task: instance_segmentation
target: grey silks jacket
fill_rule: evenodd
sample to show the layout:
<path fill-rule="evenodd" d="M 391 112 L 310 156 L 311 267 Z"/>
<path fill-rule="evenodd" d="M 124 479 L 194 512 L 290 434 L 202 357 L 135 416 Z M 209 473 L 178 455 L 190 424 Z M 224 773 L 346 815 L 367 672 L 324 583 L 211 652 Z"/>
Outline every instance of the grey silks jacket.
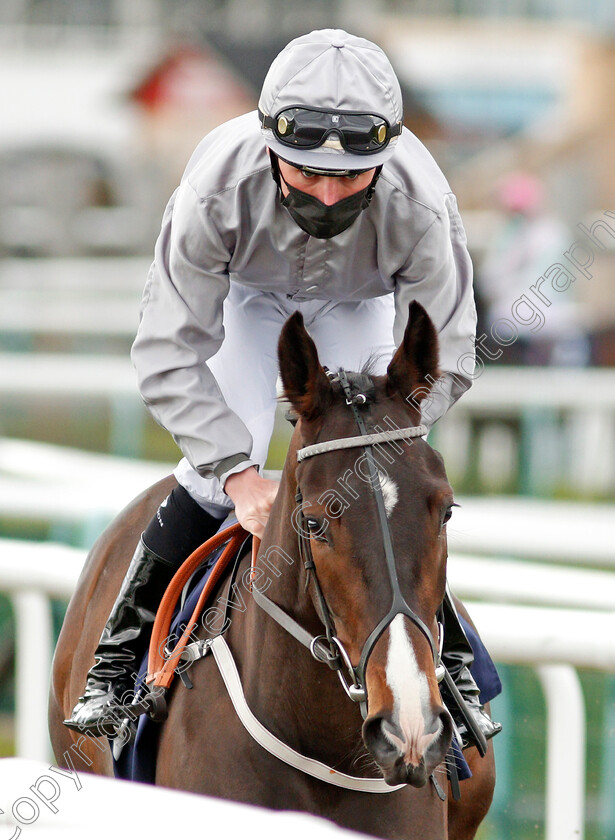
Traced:
<path fill-rule="evenodd" d="M 279 201 L 256 111 L 221 125 L 204 138 L 189 161 L 180 185 L 168 202 L 143 296 L 140 325 L 131 353 L 142 397 L 156 420 L 172 434 L 190 464 L 205 477 L 217 476 L 222 482 L 251 451 L 252 438 L 244 424 L 226 404 L 206 363 L 223 343 L 223 303 L 231 282 L 286 295 L 293 300 L 361 300 L 394 292 L 396 304 L 394 339 L 399 345 L 406 324 L 409 302 L 415 298 L 425 307 L 438 329 L 443 379 L 423 421 L 432 424 L 470 385 L 474 362 L 475 308 L 472 289 L 472 268 L 454 195 L 435 161 L 414 135 L 405 128 L 395 153 L 384 166 L 371 203 L 348 230 L 329 240 L 313 239 L 301 230 Z"/>

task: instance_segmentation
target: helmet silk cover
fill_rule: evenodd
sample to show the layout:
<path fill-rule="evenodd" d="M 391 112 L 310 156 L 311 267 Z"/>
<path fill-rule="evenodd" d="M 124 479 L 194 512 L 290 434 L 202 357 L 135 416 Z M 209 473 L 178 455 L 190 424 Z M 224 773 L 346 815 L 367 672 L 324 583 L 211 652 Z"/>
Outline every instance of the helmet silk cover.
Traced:
<path fill-rule="evenodd" d="M 367 40 L 338 29 L 327 29 L 314 31 L 291 41 L 272 63 L 264 82 L 259 101 L 259 110 L 266 116 L 276 117 L 281 110 L 298 106 L 321 111 L 344 111 L 381 116 L 391 127 L 401 123 L 403 115 L 402 95 L 397 77 L 387 57 L 378 46 Z M 329 136 L 321 146 L 311 149 L 294 148 L 280 142 L 271 129 L 262 128 L 265 140 L 270 149 L 285 160 L 298 166 L 311 166 L 326 169 L 364 169 L 381 165 L 394 153 L 397 137 L 392 138 L 385 148 L 368 154 L 355 154 L 343 148 L 335 134 Z"/>

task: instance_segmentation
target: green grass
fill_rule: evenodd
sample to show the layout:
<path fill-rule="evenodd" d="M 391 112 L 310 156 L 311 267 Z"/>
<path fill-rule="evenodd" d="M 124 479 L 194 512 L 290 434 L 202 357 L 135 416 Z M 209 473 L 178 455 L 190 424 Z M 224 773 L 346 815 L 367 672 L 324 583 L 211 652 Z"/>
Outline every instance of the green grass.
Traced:
<path fill-rule="evenodd" d="M 0 758 L 9 757 L 14 756 L 15 752 L 14 729 L 14 725 L 13 716 L 8 714 L 0 714 Z"/>

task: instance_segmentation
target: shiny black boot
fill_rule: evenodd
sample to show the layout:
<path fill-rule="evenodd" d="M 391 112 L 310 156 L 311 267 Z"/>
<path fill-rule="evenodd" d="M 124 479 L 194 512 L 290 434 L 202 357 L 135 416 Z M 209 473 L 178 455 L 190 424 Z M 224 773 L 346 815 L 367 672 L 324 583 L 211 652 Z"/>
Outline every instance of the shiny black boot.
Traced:
<path fill-rule="evenodd" d="M 477 746 L 482 754 L 487 741 L 502 730 L 502 725 L 492 720 L 482 706 L 479 697 L 480 691 L 470 671 L 474 656 L 471 645 L 461 624 L 451 593 L 447 586 L 443 605 L 444 641 L 442 653 L 442 659 L 454 685 L 449 688 L 443 683 L 442 687 L 444 699 L 457 727 L 463 749 L 470 746 Z M 453 695 L 458 692 L 465 706 L 465 711 L 460 710 L 458 700 Z"/>
<path fill-rule="evenodd" d="M 88 673 L 84 694 L 79 699 L 69 719 L 63 722 L 66 726 L 79 732 L 95 736 L 111 736 L 120 721 L 113 713 L 113 708 L 122 702 L 122 697 L 128 692 L 134 692 L 135 676 L 148 643 L 157 608 L 176 568 L 175 564 L 168 562 L 150 551 L 141 540 L 134 555 L 119 593 L 103 632 L 95 654 L 95 663 Z"/>
<path fill-rule="evenodd" d="M 178 484 L 161 505 L 144 532 L 127 572 L 95 653 L 96 662 L 88 674 L 85 690 L 65 725 L 74 730 L 91 735 L 111 737 L 121 722 L 115 712 L 122 703 L 122 699 L 128 692 L 128 702 L 132 701 L 136 674 L 148 645 L 155 615 L 163 595 L 175 571 L 194 550 L 217 532 L 222 522 L 202 509 L 183 487 Z"/>

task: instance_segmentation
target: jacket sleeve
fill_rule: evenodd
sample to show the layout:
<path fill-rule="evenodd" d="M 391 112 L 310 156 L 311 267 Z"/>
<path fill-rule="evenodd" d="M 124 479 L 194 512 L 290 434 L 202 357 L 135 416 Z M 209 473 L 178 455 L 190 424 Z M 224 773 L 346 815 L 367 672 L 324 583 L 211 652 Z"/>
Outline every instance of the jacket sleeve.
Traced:
<path fill-rule="evenodd" d="M 165 212 L 142 302 L 140 324 L 131 353 L 142 397 L 157 422 L 169 431 L 191 465 L 205 477 L 217 476 L 223 480 L 241 464 L 250 465 L 249 454 L 252 448 L 252 438 L 244 424 L 226 404 L 207 362 L 219 349 L 223 340 L 223 303 L 229 291 L 228 265 L 231 253 L 203 204 L 186 179 L 171 199 Z"/>
<path fill-rule="evenodd" d="M 421 405 L 422 421 L 430 428 L 472 384 L 475 364 L 476 311 L 472 285 L 472 264 L 467 248 L 467 242 L 454 195 L 450 193 L 444 196 L 445 209 L 437 215 L 413 249 L 403 269 L 396 277 L 395 297 L 396 307 L 394 334 L 396 345 L 401 342 L 407 321 L 409 304 L 414 298 L 425 307 L 436 327 L 439 337 L 441 379 L 437 381 L 430 396 Z"/>

